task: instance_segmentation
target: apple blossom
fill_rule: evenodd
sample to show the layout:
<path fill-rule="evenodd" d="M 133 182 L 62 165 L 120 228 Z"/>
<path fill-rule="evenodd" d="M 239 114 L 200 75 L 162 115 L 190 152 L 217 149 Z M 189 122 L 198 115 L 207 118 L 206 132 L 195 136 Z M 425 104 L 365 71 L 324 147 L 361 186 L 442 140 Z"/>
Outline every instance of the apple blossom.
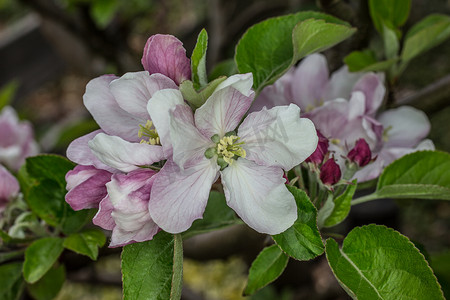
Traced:
<path fill-rule="evenodd" d="M 38 146 L 33 136 L 34 136 L 32 127 L 30 123 L 26 121 L 19 121 L 17 114 L 12 107 L 5 106 L 0 113 L 0 162 L 14 171 L 18 171 L 21 165 L 25 162 L 25 158 L 31 156 L 38 154 Z"/>
<path fill-rule="evenodd" d="M 0 213 L 4 210 L 7 204 L 16 196 L 17 196 L 20 190 L 19 184 L 17 180 L 4 166 L 0 165 Z"/>
<path fill-rule="evenodd" d="M 254 92 L 250 90 L 252 81 L 251 73 L 233 76 L 216 89 L 203 105 L 193 113 L 192 109 L 184 103 L 182 95 L 178 90 L 170 89 L 158 91 L 149 101 L 148 109 L 163 143 L 170 142 L 173 148 L 173 156 L 155 176 L 149 204 L 149 211 L 152 218 L 163 230 L 173 233 L 183 232 L 189 228 L 194 220 L 202 217 L 208 198 L 211 186 L 220 175 L 223 184 L 227 203 L 248 225 L 257 231 L 270 234 L 278 234 L 290 227 L 297 218 L 295 199 L 285 186 L 284 170 L 288 170 L 305 160 L 316 149 L 318 138 L 311 120 L 299 118 L 300 109 L 297 105 L 282 106 L 251 113 L 239 124 L 252 103 Z"/>

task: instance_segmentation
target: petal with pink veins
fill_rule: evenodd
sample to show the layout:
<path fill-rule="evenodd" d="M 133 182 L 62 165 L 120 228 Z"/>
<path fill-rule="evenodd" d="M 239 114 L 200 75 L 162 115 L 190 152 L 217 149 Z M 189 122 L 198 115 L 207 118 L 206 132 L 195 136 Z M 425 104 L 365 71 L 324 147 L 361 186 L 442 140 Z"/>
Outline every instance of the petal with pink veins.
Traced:
<path fill-rule="evenodd" d="M 162 169 L 155 176 L 149 204 L 149 209 L 152 219 L 165 231 L 172 233 L 179 233 L 188 229 L 192 224 L 194 220 L 202 218 L 210 192 L 211 186 L 217 179 L 219 168 L 213 160 L 205 159 L 196 165 L 190 168 L 182 170 L 172 161 L 168 160 Z"/>
<path fill-rule="evenodd" d="M 141 139 L 138 136 L 139 125 L 143 121 L 125 111 L 119 106 L 110 90 L 110 83 L 118 77 L 111 75 L 104 75 L 91 80 L 86 87 L 86 91 L 83 97 L 84 104 L 99 126 L 108 134 L 118 136 L 128 141 L 137 142 Z"/>
<path fill-rule="evenodd" d="M 144 125 L 149 118 L 149 115 L 147 109 L 147 104 L 152 95 L 158 91 L 164 89 L 177 89 L 176 84 L 169 78 L 161 74 L 154 74 L 150 75 L 146 70 L 141 72 L 134 72 L 126 73 L 121 77 L 112 81 L 110 85 L 111 92 L 119 105 L 123 110 L 141 119 Z"/>
<path fill-rule="evenodd" d="M 269 166 L 276 166 L 284 169 L 289 170 L 303 161 L 307 158 L 315 151 L 318 141 L 318 137 L 313 123 L 308 119 L 304 118 L 300 118 L 300 110 L 297 105 L 293 104 L 287 106 L 279 106 L 268 110 L 264 108 L 260 111 L 249 114 L 242 123 L 239 128 L 238 135 L 244 143 L 242 146 L 247 152 L 247 159 L 252 160 L 259 164 Z"/>
<path fill-rule="evenodd" d="M 221 176 L 227 203 L 241 218 L 244 222 L 256 231 L 272 235 L 280 233 L 291 227 L 297 218 L 297 207 L 293 195 L 287 190 L 283 176 L 283 169 L 276 167 L 270 167 L 258 165 L 251 161 L 240 158 L 237 161 L 230 165 L 221 172 Z"/>
<path fill-rule="evenodd" d="M 68 172 L 65 177 L 67 183 L 66 188 L 68 192 L 65 197 L 66 202 L 75 210 L 78 210 L 90 208 L 98 208 L 99 202 L 105 197 L 107 193 L 105 184 L 111 180 L 112 173 L 104 170 L 97 169 L 92 166 L 77 165 L 74 169 Z"/>
<path fill-rule="evenodd" d="M 219 84 L 216 88 L 214 92 L 216 92 L 220 90 L 228 87 L 232 87 L 237 90 L 244 95 L 248 97 L 250 97 L 252 91 L 251 89 L 253 85 L 253 74 L 251 73 L 246 73 L 244 74 L 236 74 L 229 77 Z"/>
<path fill-rule="evenodd" d="M 140 166 L 148 166 L 165 159 L 161 146 L 157 145 L 151 145 L 144 143 L 130 143 L 116 136 L 110 136 L 103 133 L 98 133 L 88 144 L 93 152 L 101 162 L 109 166 L 124 172 L 129 172 L 140 168 Z"/>
<path fill-rule="evenodd" d="M 201 107 L 196 110 L 195 115 L 195 125 L 204 136 L 209 138 L 216 134 L 217 134 L 222 138 L 227 132 L 235 130 L 248 110 L 253 100 L 254 94 L 252 91 L 249 97 L 247 97 L 232 87 L 228 87 L 213 93 Z"/>
<path fill-rule="evenodd" d="M 384 85 L 379 76 L 374 73 L 367 73 L 360 79 L 356 83 L 353 88 L 353 92 L 358 91 L 363 93 L 365 97 L 365 114 L 372 115 L 376 113 L 381 104 L 383 100 L 385 95 L 386 89 Z"/>
<path fill-rule="evenodd" d="M 194 118 L 191 108 L 186 105 L 177 105 L 170 115 L 170 132 L 173 148 L 173 161 L 181 168 L 188 168 L 205 159 L 205 151 L 210 147 L 216 146 L 212 141 L 212 140 L 202 135 L 195 125 Z"/>
<path fill-rule="evenodd" d="M 99 204 L 99 209 L 97 213 L 94 217 L 93 220 L 93 224 L 94 224 L 106 230 L 113 230 L 116 225 L 114 220 L 111 215 L 112 212 L 114 207 L 113 206 L 108 195 L 103 198 Z"/>
<path fill-rule="evenodd" d="M 151 74 L 160 73 L 172 79 L 178 86 L 182 81 L 191 79 L 191 67 L 189 58 L 186 57 L 186 51 L 181 41 L 171 35 L 156 34 L 149 38 L 146 43 L 141 61 L 144 68 L 147 71 Z"/>

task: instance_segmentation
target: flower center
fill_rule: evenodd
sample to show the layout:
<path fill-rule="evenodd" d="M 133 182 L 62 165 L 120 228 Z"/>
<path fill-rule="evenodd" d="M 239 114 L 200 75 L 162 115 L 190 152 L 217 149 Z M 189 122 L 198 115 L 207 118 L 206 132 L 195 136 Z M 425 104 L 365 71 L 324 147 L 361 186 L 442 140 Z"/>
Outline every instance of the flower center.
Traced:
<path fill-rule="evenodd" d="M 140 142 L 141 144 L 144 143 L 151 145 L 160 145 L 160 139 L 158 134 L 156 130 L 153 126 L 153 122 L 149 120 L 148 119 L 145 125 L 146 126 L 140 125 L 139 124 L 138 138 L 142 138 Z M 145 139 L 147 138 L 148 140 Z"/>
<path fill-rule="evenodd" d="M 245 142 L 239 142 L 239 137 L 235 135 L 235 132 L 228 132 L 224 137 L 220 138 L 217 134 L 212 137 L 211 140 L 216 143 L 215 147 L 208 148 L 205 152 L 205 156 L 209 159 L 217 155 L 217 162 L 219 166 L 223 169 L 232 163 L 240 157 L 246 158 L 246 151 L 241 147 Z"/>

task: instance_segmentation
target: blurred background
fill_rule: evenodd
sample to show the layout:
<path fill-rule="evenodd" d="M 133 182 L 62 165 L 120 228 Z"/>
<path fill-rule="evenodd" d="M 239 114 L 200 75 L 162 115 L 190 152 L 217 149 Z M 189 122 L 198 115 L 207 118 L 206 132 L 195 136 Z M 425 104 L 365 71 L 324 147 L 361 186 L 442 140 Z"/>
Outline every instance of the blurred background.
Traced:
<path fill-rule="evenodd" d="M 190 57 L 200 30 L 205 27 L 209 36 L 207 67 L 210 72 L 220 72 L 216 65 L 233 57 L 236 43 L 248 27 L 269 17 L 305 10 L 319 10 L 336 16 L 349 22 L 359 30 L 356 35 L 325 53 L 332 71 L 342 66 L 342 58 L 351 51 L 367 47 L 377 34 L 371 22 L 366 1 L 313 0 L 206 0 L 0 0 L 0 104 L 9 100 L 21 117 L 33 123 L 42 152 L 63 154 L 71 140 L 98 128 L 83 105 L 82 96 L 89 80 L 105 73 L 121 75 L 126 72 L 143 70 L 140 61 L 147 37 L 157 33 L 172 34 L 182 41 Z M 243 227 L 234 227 L 188 240 L 185 245 L 185 262 L 183 299 L 245 299 L 240 295 L 246 283 L 248 266 L 267 242 L 267 238 Z M 354 226 L 375 222 L 393 227 L 409 237 L 419 246 L 423 245 L 444 290 L 448 293 L 450 280 L 450 203 L 441 201 L 391 201 L 387 200 L 354 207 L 349 218 L 339 229 L 344 234 Z M 391 106 L 411 105 L 425 111 L 432 123 L 432 130 L 429 136 L 439 150 L 450 151 L 450 40 L 414 59 L 389 92 Z M 87 258 L 70 253 L 62 255 L 68 271 L 68 279 L 57 299 L 121 299 L 120 250 L 103 248 L 98 262 L 94 263 Z M 291 261 L 287 270 L 273 285 L 256 294 L 252 299 L 350 299 L 336 282 L 324 259 L 320 258 L 306 263 Z M 450 0 L 413 0 L 410 17 L 403 32 L 427 15 L 433 13 L 450 14 Z"/>

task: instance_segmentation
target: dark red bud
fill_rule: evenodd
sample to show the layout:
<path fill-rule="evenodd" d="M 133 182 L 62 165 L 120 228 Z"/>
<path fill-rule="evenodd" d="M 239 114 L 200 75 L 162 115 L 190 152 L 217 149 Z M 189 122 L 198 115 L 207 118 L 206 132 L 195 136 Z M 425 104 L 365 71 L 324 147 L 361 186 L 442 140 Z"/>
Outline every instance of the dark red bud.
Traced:
<path fill-rule="evenodd" d="M 341 171 L 339 165 L 335 162 L 334 158 L 330 158 L 321 166 L 320 171 L 320 180 L 321 180 L 323 184 L 331 186 L 335 184 L 340 180 L 341 176 Z"/>
<path fill-rule="evenodd" d="M 286 174 L 284 173 L 283 172 L 283 177 L 285 180 L 285 184 L 289 184 L 289 180 Z"/>
<path fill-rule="evenodd" d="M 304 161 L 309 162 L 316 164 L 320 164 L 323 160 L 325 155 L 328 151 L 328 148 L 329 144 L 328 139 L 323 136 L 318 130 L 316 130 L 318 137 L 319 138 L 317 147 L 315 151 Z"/>
<path fill-rule="evenodd" d="M 362 167 L 366 165 L 370 162 L 372 158 L 372 154 L 369 146 L 365 140 L 366 139 L 360 138 L 356 143 L 354 148 L 349 152 L 347 156 L 350 162 L 354 162 L 355 163 L 360 167 Z"/>

